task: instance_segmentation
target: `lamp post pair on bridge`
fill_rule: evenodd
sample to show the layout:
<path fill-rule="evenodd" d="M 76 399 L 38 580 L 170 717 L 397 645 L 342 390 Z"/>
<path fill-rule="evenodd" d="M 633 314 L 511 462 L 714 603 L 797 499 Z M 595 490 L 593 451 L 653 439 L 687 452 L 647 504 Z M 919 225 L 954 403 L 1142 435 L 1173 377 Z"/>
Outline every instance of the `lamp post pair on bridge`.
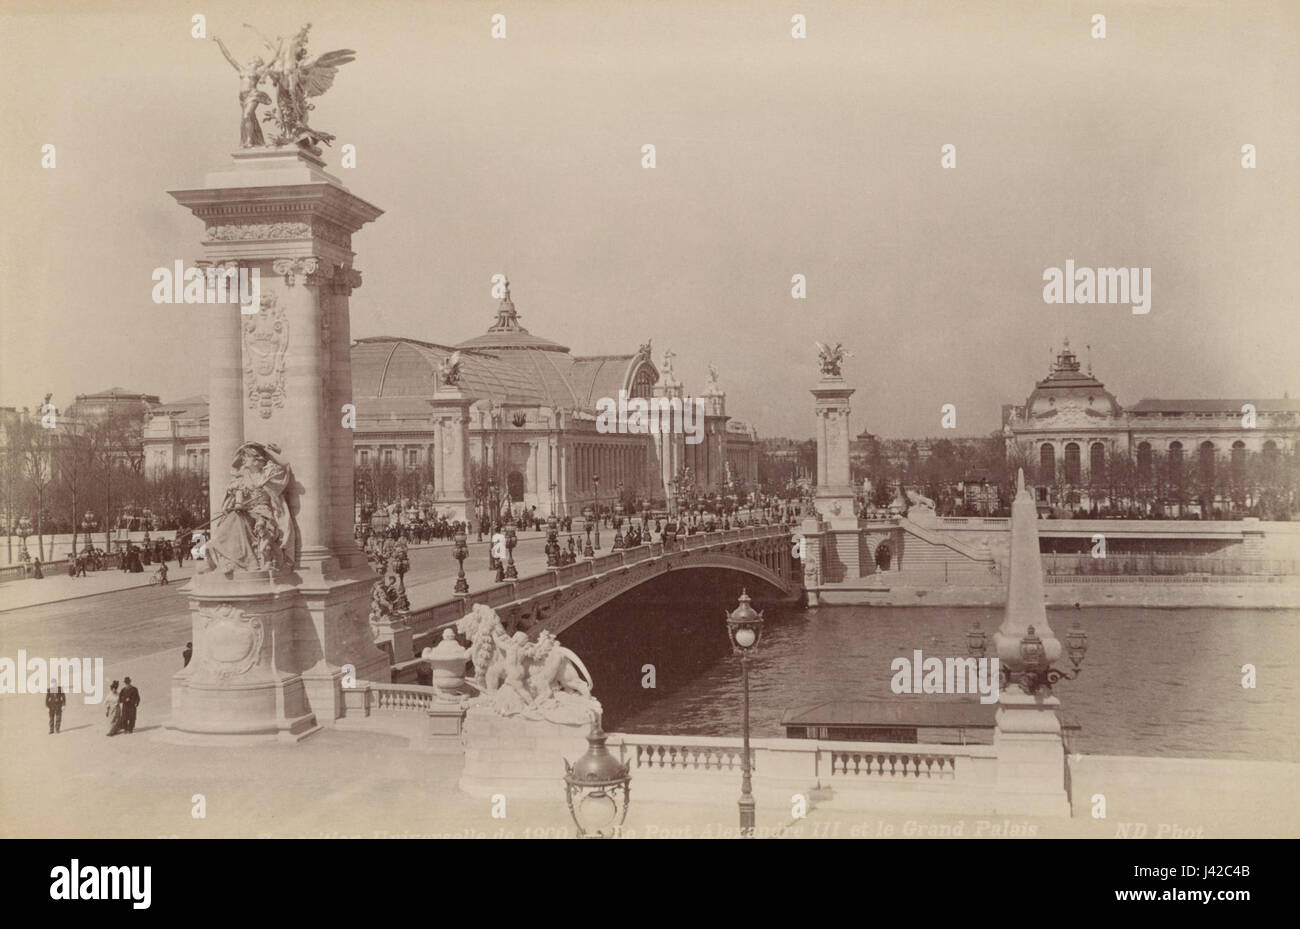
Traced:
<path fill-rule="evenodd" d="M 618 835 L 627 816 L 630 794 L 630 762 L 620 763 L 609 751 L 599 715 L 593 713 L 587 752 L 572 764 L 565 759 L 565 793 L 567 806 L 576 825 L 578 837 L 586 838 L 612 838 Z M 741 837 L 753 837 L 756 821 L 756 805 L 752 790 L 752 768 L 750 757 L 749 662 L 761 639 L 764 622 L 763 614 L 753 609 L 747 592 L 742 589 L 737 608 L 726 615 L 726 624 L 733 651 L 741 660 L 744 701 L 741 795 L 738 802 Z"/>

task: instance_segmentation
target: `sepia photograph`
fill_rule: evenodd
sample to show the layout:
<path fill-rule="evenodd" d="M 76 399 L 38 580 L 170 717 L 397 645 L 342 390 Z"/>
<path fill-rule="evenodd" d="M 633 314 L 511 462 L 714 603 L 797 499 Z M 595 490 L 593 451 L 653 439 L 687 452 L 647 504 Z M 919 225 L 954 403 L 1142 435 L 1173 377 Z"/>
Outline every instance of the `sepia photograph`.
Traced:
<path fill-rule="evenodd" d="M 207 840 L 293 840 L 320 869 L 351 871 L 320 839 L 1073 839 L 1111 862 L 1086 890 L 1100 901 L 1251 902 L 1251 842 L 1214 855 L 1126 840 L 1300 838 L 1300 228 L 1300 4 L 1292 0 L 782 0 L 231 1 L 0 0 L 0 115 L 0 838 L 43 840 L 34 897 L 154 910 L 165 858 L 198 864 Z"/>

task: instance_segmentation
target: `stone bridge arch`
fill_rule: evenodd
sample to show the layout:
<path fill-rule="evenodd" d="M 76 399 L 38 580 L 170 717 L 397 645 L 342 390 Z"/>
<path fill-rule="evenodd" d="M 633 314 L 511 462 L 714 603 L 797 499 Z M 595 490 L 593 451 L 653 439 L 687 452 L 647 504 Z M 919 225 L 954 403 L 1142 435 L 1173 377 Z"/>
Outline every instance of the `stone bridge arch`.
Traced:
<path fill-rule="evenodd" d="M 557 635 L 581 620 L 604 604 L 636 588 L 675 572 L 708 569 L 731 571 L 768 584 L 786 596 L 793 597 L 797 595 L 787 577 L 757 561 L 727 552 L 706 550 L 698 552 L 683 552 L 629 566 L 598 579 L 586 589 L 560 601 L 537 605 L 541 610 L 541 620 L 530 627 L 530 631 L 544 629 Z"/>

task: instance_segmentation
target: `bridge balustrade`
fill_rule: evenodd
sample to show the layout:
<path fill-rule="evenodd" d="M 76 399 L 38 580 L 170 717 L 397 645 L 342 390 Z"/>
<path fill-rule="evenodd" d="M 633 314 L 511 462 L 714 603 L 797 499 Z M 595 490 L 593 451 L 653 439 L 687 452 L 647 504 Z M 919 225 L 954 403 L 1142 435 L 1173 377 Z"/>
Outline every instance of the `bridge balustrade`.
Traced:
<path fill-rule="evenodd" d="M 831 741 L 773 738 L 751 740 L 751 757 L 756 789 L 764 786 L 798 791 L 818 787 L 854 790 L 967 790 L 977 794 L 991 788 L 996 779 L 996 749 L 988 745 L 937 745 Z M 613 733 L 608 736 L 608 748 L 622 761 L 628 762 L 636 792 L 664 798 L 689 796 L 693 788 L 711 793 L 740 774 L 742 741 L 738 738 Z"/>

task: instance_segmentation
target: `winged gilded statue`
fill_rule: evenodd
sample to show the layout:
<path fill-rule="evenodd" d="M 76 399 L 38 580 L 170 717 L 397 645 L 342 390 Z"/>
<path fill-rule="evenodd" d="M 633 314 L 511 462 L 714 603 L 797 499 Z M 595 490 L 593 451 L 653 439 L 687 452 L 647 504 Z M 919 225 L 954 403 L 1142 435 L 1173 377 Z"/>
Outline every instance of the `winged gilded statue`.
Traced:
<path fill-rule="evenodd" d="M 846 356 L 851 354 L 842 348 L 842 343 L 836 343 L 832 348 L 818 341 L 814 341 L 819 353 L 819 360 L 821 372 L 824 376 L 835 377 L 841 377 L 841 367 Z"/>
<path fill-rule="evenodd" d="M 274 127 L 268 143 L 277 147 L 294 144 L 316 154 L 320 153 L 319 144 L 334 141 L 334 135 L 309 126 L 308 116 L 314 105 L 309 99 L 323 95 L 332 85 L 340 67 L 355 60 L 355 50 L 341 49 L 327 52 L 313 58 L 308 58 L 307 41 L 311 24 L 306 24 L 290 41 L 278 36 L 274 42 L 257 32 L 271 54 L 268 62 L 256 57 L 245 67 L 241 67 L 219 39 L 214 36 L 224 55 L 241 76 L 241 145 L 246 148 L 267 144 L 257 120 L 256 109 L 258 105 L 270 104 L 272 100 L 259 88 L 263 80 L 268 80 L 275 91 L 275 104 L 261 119 Z"/>
<path fill-rule="evenodd" d="M 439 381 L 441 385 L 451 387 L 457 386 L 460 378 L 462 359 L 461 351 L 457 350 L 441 362 L 438 369 Z"/>

